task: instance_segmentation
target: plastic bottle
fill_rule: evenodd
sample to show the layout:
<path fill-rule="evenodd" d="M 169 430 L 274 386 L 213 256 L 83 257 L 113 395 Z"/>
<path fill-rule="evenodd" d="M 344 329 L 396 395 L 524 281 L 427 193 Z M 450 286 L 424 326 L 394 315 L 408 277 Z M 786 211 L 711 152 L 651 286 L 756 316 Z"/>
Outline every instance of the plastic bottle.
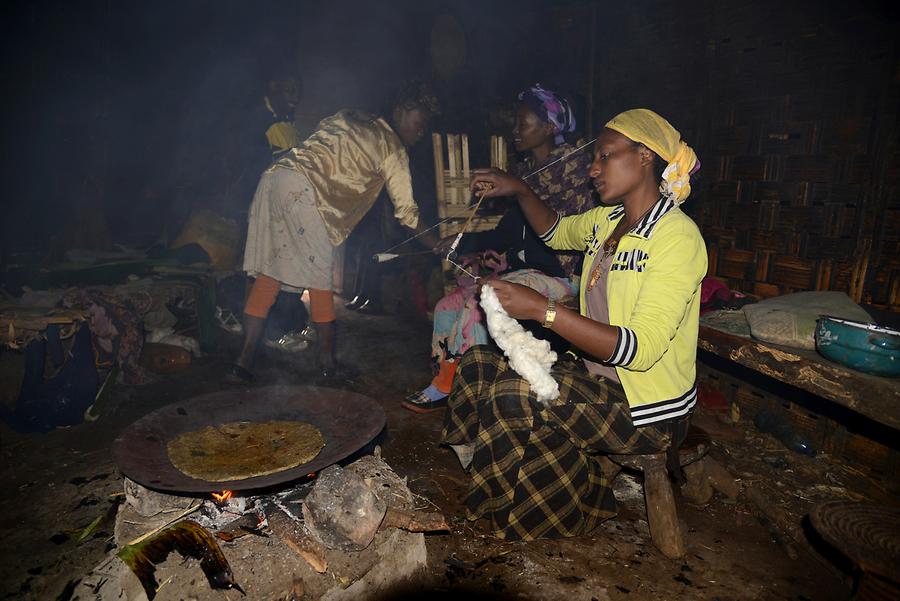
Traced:
<path fill-rule="evenodd" d="M 795 452 L 813 457 L 816 455 L 816 451 L 808 439 L 794 430 L 783 415 L 777 412 L 769 410 L 764 410 L 757 413 L 754 419 L 754 424 L 761 432 L 768 433 L 774 436 L 786 447 Z"/>

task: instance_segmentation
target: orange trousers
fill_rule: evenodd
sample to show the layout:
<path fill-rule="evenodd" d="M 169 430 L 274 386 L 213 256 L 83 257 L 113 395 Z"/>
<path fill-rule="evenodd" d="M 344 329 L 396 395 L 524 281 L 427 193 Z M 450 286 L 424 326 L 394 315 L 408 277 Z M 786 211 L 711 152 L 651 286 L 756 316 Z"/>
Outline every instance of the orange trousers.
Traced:
<path fill-rule="evenodd" d="M 279 281 L 266 275 L 258 275 L 252 287 L 244 309 L 245 314 L 255 317 L 265 319 L 276 300 L 281 285 Z M 332 290 L 326 290 L 308 289 L 310 300 L 310 306 L 311 322 L 316 323 L 327 323 L 335 321 L 336 317 Z"/>

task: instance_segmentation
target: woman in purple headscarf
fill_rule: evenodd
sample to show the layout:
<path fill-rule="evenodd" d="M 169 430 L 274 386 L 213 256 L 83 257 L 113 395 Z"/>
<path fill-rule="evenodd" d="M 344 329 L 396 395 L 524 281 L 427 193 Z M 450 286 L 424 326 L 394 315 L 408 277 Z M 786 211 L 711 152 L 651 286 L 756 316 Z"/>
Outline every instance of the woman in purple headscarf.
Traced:
<path fill-rule="evenodd" d="M 528 181 L 536 194 L 551 207 L 563 215 L 579 214 L 593 207 L 592 187 L 588 175 L 591 158 L 589 152 L 579 151 L 565 141 L 564 134 L 575 131 L 576 121 L 568 101 L 561 96 L 537 84 L 519 93 L 516 105 L 515 123 L 512 132 L 516 151 L 527 156 L 513 171 L 521 178 L 544 166 L 551 165 Z M 580 254 L 556 252 L 545 246 L 529 227 L 517 204 L 513 204 L 496 228 L 492 231 L 465 234 L 457 250 L 458 254 L 493 252 L 503 254 L 497 277 L 528 286 L 553 299 L 577 295 Z M 428 387 L 407 397 L 402 406 L 420 413 L 444 407 L 458 358 L 471 346 L 488 343 L 489 338 L 476 295 L 478 287 L 469 279 L 467 283 L 440 300 L 435 307 L 432 343 L 432 354 L 436 375 Z"/>

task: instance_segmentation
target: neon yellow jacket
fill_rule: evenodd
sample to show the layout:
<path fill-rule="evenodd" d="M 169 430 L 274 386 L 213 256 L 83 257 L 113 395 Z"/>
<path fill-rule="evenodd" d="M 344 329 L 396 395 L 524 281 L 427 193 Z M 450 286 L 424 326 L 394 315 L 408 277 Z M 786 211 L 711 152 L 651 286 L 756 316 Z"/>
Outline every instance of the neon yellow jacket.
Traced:
<path fill-rule="evenodd" d="M 609 273 L 607 297 L 611 324 L 619 329 L 619 337 L 615 350 L 606 363 L 614 365 L 628 400 L 634 425 L 640 426 L 688 414 L 696 403 L 696 361 L 701 281 L 707 271 L 707 255 L 704 241 L 695 223 L 670 200 L 663 198 L 621 239 Z M 612 207 L 599 207 L 579 215 L 558 218 L 555 224 L 541 237 L 552 249 L 582 249 L 585 253 L 580 292 L 581 313 L 585 313 L 585 291 L 593 258 L 624 213 L 624 206 L 619 205 Z"/>

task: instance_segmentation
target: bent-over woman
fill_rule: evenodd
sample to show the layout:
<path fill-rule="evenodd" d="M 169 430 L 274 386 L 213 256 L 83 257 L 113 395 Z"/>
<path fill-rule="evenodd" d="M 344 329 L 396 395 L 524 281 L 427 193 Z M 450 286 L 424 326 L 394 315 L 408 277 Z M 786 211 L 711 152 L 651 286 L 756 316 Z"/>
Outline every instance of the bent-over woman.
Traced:
<path fill-rule="evenodd" d="M 407 228 L 419 234 L 419 241 L 431 248 L 437 241 L 419 219 L 419 208 L 414 198 L 406 148 L 415 145 L 424 134 L 428 120 L 438 112 L 437 100 L 425 84 L 411 82 L 400 89 L 391 114 L 387 118 L 351 110 L 343 110 L 321 121 L 316 131 L 300 145 L 283 155 L 262 174 L 250 210 L 243 269 L 255 279 L 246 304 L 243 317 L 244 337 L 240 354 L 229 370 L 233 378 L 248 381 L 255 378 L 251 370 L 255 351 L 267 317 L 280 289 L 291 291 L 309 290 L 311 319 L 316 329 L 319 369 L 322 376 L 334 377 L 336 366 L 336 329 L 332 279 L 335 250 L 347 237 L 373 205 L 382 187 L 387 189 L 397 220 Z"/>

